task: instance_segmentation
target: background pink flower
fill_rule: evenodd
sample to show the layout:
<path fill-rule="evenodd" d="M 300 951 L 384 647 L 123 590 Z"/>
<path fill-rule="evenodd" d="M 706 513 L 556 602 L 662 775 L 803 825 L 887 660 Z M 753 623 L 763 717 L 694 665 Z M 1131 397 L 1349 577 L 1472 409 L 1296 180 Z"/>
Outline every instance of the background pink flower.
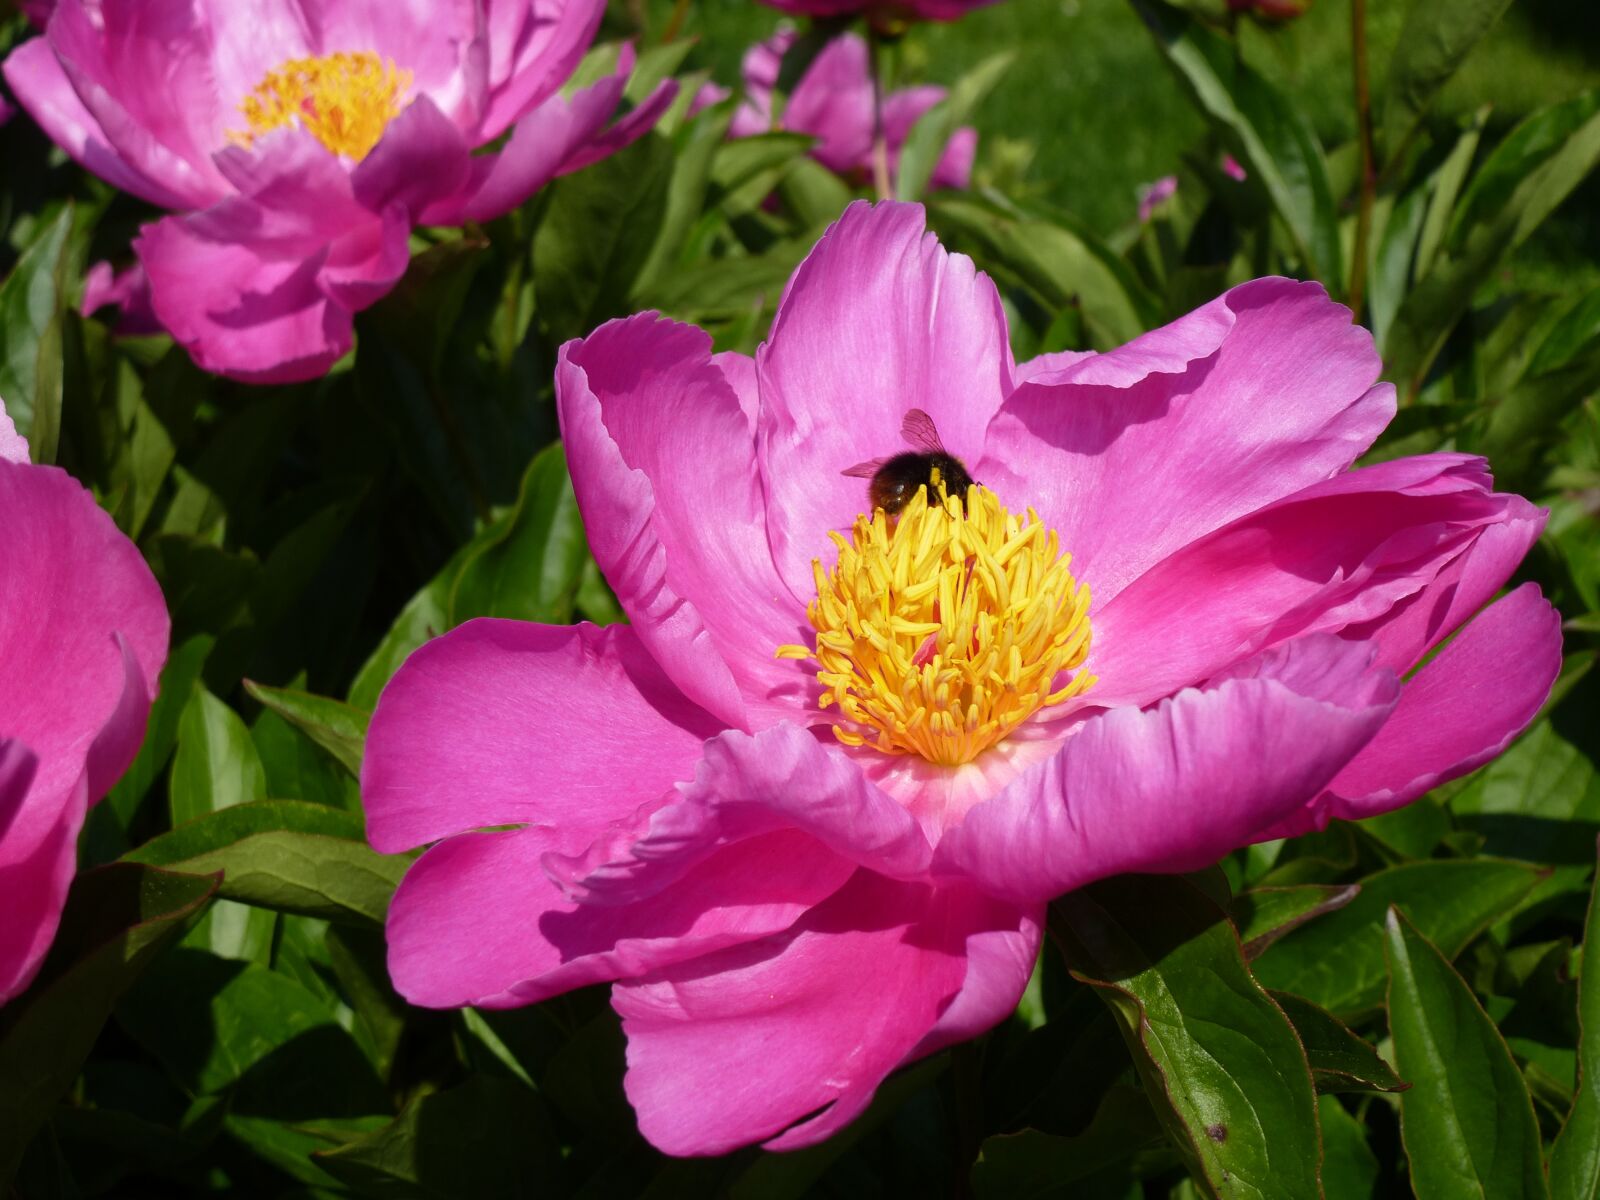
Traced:
<path fill-rule="evenodd" d="M 600 0 L 483 0 L 445 4 L 386 4 L 368 0 L 279 0 L 237 5 L 200 0 L 60 0 L 43 36 L 24 43 L 5 61 L 5 75 L 21 102 L 61 147 L 111 183 L 180 214 L 146 226 L 135 243 L 158 319 L 204 368 L 244 379 L 278 382 L 316 377 L 351 348 L 351 316 L 389 291 L 407 268 L 412 226 L 489 219 L 518 205 L 548 180 L 608 155 L 649 129 L 675 92 L 670 80 L 619 123 L 607 128 L 633 64 L 629 51 L 615 73 L 565 98 L 559 92 L 592 40 L 604 8 Z M 471 152 L 510 134 L 496 154 Z"/>
<path fill-rule="evenodd" d="M 865 179 L 871 173 L 874 118 L 868 44 L 853 32 L 830 39 L 799 79 L 778 120 L 774 118 L 773 98 L 783 57 L 797 38 L 793 31 L 783 31 L 748 49 L 743 62 L 744 99 L 730 126 L 730 137 L 746 137 L 778 129 L 818 138 L 810 154 L 838 174 Z M 893 91 L 884 98 L 883 122 L 891 175 L 896 175 L 900 153 L 918 118 L 945 98 L 946 90 L 933 84 Z M 931 186 L 961 189 L 968 185 L 977 145 L 977 131 L 963 126 L 952 135 L 931 176 Z M 712 103 L 728 94 L 720 89 L 705 96 Z"/>
<path fill-rule="evenodd" d="M 101 798 L 128 766 L 139 746 L 168 647 L 169 620 L 160 590 L 139 552 L 83 487 L 58 468 L 30 465 L 27 448 L 0 403 L 0 520 L 6 531 L 5 553 L 0 556 L 0 904 L 0 1005 L 28 986 L 50 946 L 75 868 L 78 836 L 88 807 Z"/>
<path fill-rule="evenodd" d="M 970 11 L 996 2 L 996 0 L 762 0 L 770 6 L 787 12 L 818 17 L 863 16 L 876 24 L 891 26 L 911 20 L 955 21 Z"/>
<path fill-rule="evenodd" d="M 391 975 L 417 1005 L 509 1007 L 609 979 L 628 1040 L 627 1092 L 646 1138 L 672 1154 L 715 1154 L 756 1140 L 781 1150 L 819 1142 L 860 1114 L 895 1067 L 993 1026 L 1013 1010 L 1035 962 L 1045 902 L 1116 872 L 1190 870 L 1250 841 L 1389 810 L 1490 758 L 1539 710 L 1560 665 L 1558 618 L 1531 584 L 1489 604 L 1538 533 L 1545 514 L 1517 496 L 1494 493 L 1482 460 L 1444 453 L 1351 469 L 1396 408 L 1369 336 L 1315 284 L 1259 279 L 1109 354 L 1065 353 L 1014 365 L 1001 300 L 989 279 L 926 233 L 920 206 L 854 204 L 790 279 L 770 336 L 754 358 L 713 353 L 707 334 L 648 314 L 613 322 L 563 348 L 556 372 L 562 434 L 592 549 L 631 623 L 605 628 L 475 620 L 419 649 L 387 687 L 370 727 L 362 780 L 371 843 L 386 852 L 435 843 L 408 871 L 388 915 Z M 912 408 L 929 413 L 945 445 L 989 491 L 968 493 L 967 514 L 1036 511 L 1092 594 L 1088 658 L 1043 683 L 1062 690 L 990 748 L 955 765 L 873 749 L 874 737 L 914 725 L 910 700 L 874 726 L 838 680 L 774 648 L 815 643 L 807 606 L 865 504 L 865 483 L 843 469 L 905 448 L 900 425 Z M 887 672 L 923 635 L 915 625 L 843 643 Z M 865 614 L 931 586 L 912 576 L 858 600 Z M 922 724 L 946 750 L 974 727 L 963 712 Z M 975 667 L 971 703 L 1015 696 Z M 963 579 L 1001 569 L 999 552 L 971 550 Z M 1012 577 L 1021 602 L 1043 574 Z"/>

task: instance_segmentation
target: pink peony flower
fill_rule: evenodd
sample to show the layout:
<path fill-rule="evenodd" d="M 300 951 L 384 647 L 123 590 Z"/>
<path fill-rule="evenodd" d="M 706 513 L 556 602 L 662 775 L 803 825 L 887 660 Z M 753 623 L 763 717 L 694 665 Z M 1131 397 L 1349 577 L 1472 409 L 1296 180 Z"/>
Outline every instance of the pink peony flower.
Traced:
<path fill-rule="evenodd" d="M 774 116 L 773 103 L 781 62 L 797 36 L 791 31 L 782 31 L 747 50 L 742 67 L 745 97 L 729 128 L 730 137 L 745 137 L 780 129 L 817 138 L 810 154 L 835 173 L 863 181 L 872 171 L 874 113 L 868 48 L 864 39 L 848 32 L 829 41 L 798 80 L 779 121 Z M 900 153 L 918 119 L 946 97 L 945 88 L 925 85 L 892 92 L 884 97 L 883 124 L 891 177 L 896 176 Z M 953 133 L 930 179 L 932 187 L 965 188 L 969 182 L 977 144 L 977 130 L 965 126 Z M 724 91 L 703 94 L 713 103 L 727 95 Z"/>
<path fill-rule="evenodd" d="M 43 36 L 24 43 L 5 61 L 5 75 L 19 99 L 58 144 L 107 181 L 180 214 L 147 225 L 135 243 L 157 318 L 205 369 L 243 379 L 276 383 L 318 377 L 352 347 L 352 315 L 388 293 L 407 268 L 411 227 L 487 220 L 514 208 L 551 179 L 603 158 L 647 131 L 676 93 L 670 80 L 629 115 L 607 129 L 633 64 L 628 50 L 615 73 L 565 98 L 559 92 L 595 36 L 603 0 L 463 0 L 450 4 L 383 4 L 370 0 L 280 0 L 232 5 L 203 0 L 59 0 Z M 497 153 L 472 153 L 510 133 Z"/>
<path fill-rule="evenodd" d="M 957 20 L 970 11 L 996 2 L 996 0 L 762 0 L 769 6 L 791 13 L 816 17 L 840 17 L 863 16 L 875 25 L 887 28 L 897 28 L 910 21 L 923 20 L 946 22 Z"/>
<path fill-rule="evenodd" d="M 926 233 L 919 205 L 854 203 L 791 278 L 770 335 L 755 357 L 713 353 L 706 333 L 647 314 L 612 322 L 561 350 L 556 383 L 563 438 L 593 552 L 632 622 L 603 629 L 475 620 L 419 649 L 382 694 L 368 737 L 363 786 L 371 843 L 386 852 L 432 843 L 398 888 L 388 919 L 389 966 L 399 992 L 418 1005 L 513 1007 L 607 979 L 628 1040 L 626 1089 L 646 1138 L 672 1154 L 714 1154 L 754 1141 L 782 1150 L 818 1142 L 859 1115 L 889 1071 L 1004 1020 L 1030 978 L 1047 900 L 1108 874 L 1195 869 L 1250 841 L 1386 811 L 1494 756 L 1538 710 L 1560 665 L 1558 617 L 1532 584 L 1488 605 L 1539 532 L 1545 515 L 1520 497 L 1495 493 L 1482 460 L 1443 453 L 1351 469 L 1396 409 L 1369 335 L 1316 284 L 1258 279 L 1117 350 L 1012 362 L 1001 300 L 989 279 Z M 928 441 L 928 425 L 982 486 L 931 507 L 921 492 L 890 522 L 865 515 L 870 462 Z"/>
<path fill-rule="evenodd" d="M 1148 223 L 1163 204 L 1177 193 L 1179 182 L 1177 175 L 1167 175 L 1141 188 L 1138 195 L 1138 218 L 1141 223 Z"/>
<path fill-rule="evenodd" d="M 138 748 L 168 646 L 169 620 L 160 589 L 139 552 L 81 485 L 58 468 L 29 464 L 27 447 L 0 404 L 0 521 L 6 529 L 6 552 L 0 556 L 0 912 L 0 1005 L 22 992 L 35 975 L 54 936 L 76 863 L 77 838 L 89 806 L 100 799 L 127 768 Z"/>
<path fill-rule="evenodd" d="M 1229 10 L 1236 12 L 1248 12 L 1260 18 L 1275 21 L 1285 21 L 1301 15 L 1310 7 L 1311 0 L 1228 0 Z"/>

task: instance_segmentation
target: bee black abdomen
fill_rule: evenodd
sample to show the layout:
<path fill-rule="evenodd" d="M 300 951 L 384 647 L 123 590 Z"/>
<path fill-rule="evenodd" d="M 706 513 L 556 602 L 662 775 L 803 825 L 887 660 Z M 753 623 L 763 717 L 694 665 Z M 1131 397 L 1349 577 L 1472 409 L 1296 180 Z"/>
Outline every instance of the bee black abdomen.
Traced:
<path fill-rule="evenodd" d="M 974 483 L 962 462 L 950 454 L 905 452 L 888 459 L 873 475 L 869 485 L 869 501 L 874 508 L 882 508 L 889 516 L 898 513 L 911 499 L 919 488 L 930 485 L 936 468 L 946 494 L 964 498 L 966 490 Z"/>

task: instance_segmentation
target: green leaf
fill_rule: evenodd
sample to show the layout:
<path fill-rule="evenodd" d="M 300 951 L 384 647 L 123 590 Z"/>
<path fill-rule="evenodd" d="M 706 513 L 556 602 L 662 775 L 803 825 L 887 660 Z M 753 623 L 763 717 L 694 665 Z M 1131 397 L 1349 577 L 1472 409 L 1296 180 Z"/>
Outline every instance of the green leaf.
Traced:
<path fill-rule="evenodd" d="M 266 790 L 265 772 L 247 726 L 233 710 L 208 691 L 202 683 L 196 682 L 179 720 L 176 751 L 169 782 L 169 797 L 172 822 L 175 826 L 230 806 L 264 798 Z"/>
<path fill-rule="evenodd" d="M 1444 161 L 1432 176 L 1428 212 L 1418 241 L 1412 278 L 1421 278 L 1430 271 L 1448 232 L 1457 201 L 1476 153 L 1480 138 L 1488 119 L 1489 109 L 1485 106 L 1476 112 L 1461 133 Z"/>
<path fill-rule="evenodd" d="M 1358 1091 L 1399 1092 L 1407 1086 L 1373 1047 L 1325 1010 L 1302 998 L 1286 992 L 1272 992 L 1273 998 L 1294 1026 L 1306 1053 L 1318 1092 Z"/>
<path fill-rule="evenodd" d="M 1030 1130 L 987 1138 L 972 1173 L 973 1193 L 982 1200 L 1029 1200 L 1054 1196 L 1067 1200 L 1075 1193 L 1070 1186 L 1109 1166 L 1164 1147 L 1165 1133 L 1147 1097 L 1140 1089 L 1117 1084 L 1107 1091 L 1089 1126 L 1077 1135 L 1066 1137 Z"/>
<path fill-rule="evenodd" d="M 1097 238 L 1062 214 L 1038 216 L 966 194 L 945 192 L 929 200 L 930 221 L 941 233 L 974 242 L 986 268 L 1012 274 L 1054 311 L 1076 306 L 1081 311 L 1092 345 L 1105 349 L 1124 343 L 1157 322 L 1140 287 L 1125 263 Z"/>
<path fill-rule="evenodd" d="M 546 207 L 534 239 L 533 258 L 538 314 L 556 341 L 587 334 L 606 319 L 631 312 L 630 298 L 664 222 L 674 157 L 669 141 L 651 132 L 627 148 L 576 173 L 557 180 L 547 189 Z"/>
<path fill-rule="evenodd" d="M 393 892 L 410 861 L 405 856 L 376 854 L 361 839 L 360 820 L 354 814 L 321 805 L 292 801 L 265 801 L 220 811 L 150 841 L 127 857 L 132 861 L 181 866 L 189 871 L 224 871 L 220 895 L 249 904 L 333 920 L 367 920 L 382 923 Z"/>
<path fill-rule="evenodd" d="M 913 126 L 902 147 L 897 167 L 896 191 L 899 201 L 916 201 L 922 198 L 951 137 L 970 120 L 980 103 L 1010 70 L 1016 58 L 1016 51 L 1006 50 L 989 56 L 961 76 L 949 90 L 944 99 L 922 114 Z"/>
<path fill-rule="evenodd" d="M 1386 974 L 1383 955 L 1383 924 L 1388 907 L 1398 904 L 1422 932 L 1452 956 L 1460 952 L 1482 929 L 1511 910 L 1535 886 L 1541 872 L 1527 865 L 1491 859 L 1410 862 L 1386 869 L 1361 880 L 1361 892 L 1350 904 L 1285 936 L 1256 959 L 1252 970 L 1264 986 L 1301 996 L 1349 1021 L 1375 1009 L 1381 1002 Z"/>
<path fill-rule="evenodd" d="M 75 209 L 66 203 L 22 254 L 12 272 L 0 285 L 0 395 L 18 432 L 28 439 L 33 462 L 54 463 L 60 430 L 63 389 L 63 327 L 70 304 L 69 288 L 77 278 L 82 251 L 73 235 Z"/>
<path fill-rule="evenodd" d="M 1600 1195 L 1600 877 L 1591 893 L 1585 924 L 1578 992 L 1578 1012 L 1580 1031 L 1578 1046 L 1578 1075 L 1572 1108 L 1557 1138 L 1550 1154 L 1550 1189 L 1554 1200 L 1596 1200 Z"/>
<path fill-rule="evenodd" d="M 222 959 L 198 950 L 179 948 L 166 955 L 130 990 L 117 1009 L 118 1022 L 189 1092 L 200 1095 L 228 1092 L 233 1115 L 305 1122 L 315 1118 L 364 1116 L 388 1109 L 387 1097 L 370 1066 L 328 1005 L 295 981 L 256 963 Z"/>
<path fill-rule="evenodd" d="M 1386 913 L 1385 948 L 1390 970 L 1389 1023 L 1400 1073 L 1414 1085 L 1400 1098 L 1402 1135 L 1418 1200 L 1475 1196 L 1504 1198 L 1548 1196 L 1541 1159 L 1541 1142 L 1528 1090 L 1504 1040 L 1472 992 L 1448 962 L 1394 907 Z"/>
<path fill-rule="evenodd" d="M 1431 0 L 1411 0 L 1389 66 L 1382 122 L 1382 144 L 1390 161 L 1399 157 L 1409 143 L 1430 103 L 1477 43 L 1498 21 L 1511 0 L 1454 0 L 1449 4 Z"/>
<path fill-rule="evenodd" d="M 1247 969 L 1237 936 L 1221 910 L 1181 878 L 1126 876 L 1104 881 L 1060 898 L 1051 907 L 1051 927 L 1075 976 L 1094 987 L 1115 1015 L 1146 1087 L 1192 1173 L 1216 1195 L 1276 1198 L 1319 1197 L 1318 1170 L 1320 1155 L 1312 1077 L 1293 1027 Z"/>
<path fill-rule="evenodd" d="M 1290 96 L 1282 94 L 1238 57 L 1229 41 L 1160 0 L 1133 0 L 1134 6 L 1154 36 L 1158 47 L 1195 103 L 1214 126 L 1227 148 L 1248 171 L 1247 187 L 1263 191 L 1288 230 L 1307 273 L 1334 284 L 1343 279 L 1336 214 L 1323 153 L 1308 124 Z"/>
<path fill-rule="evenodd" d="M 567 469 L 563 447 L 557 441 L 538 454 L 525 472 L 516 504 L 504 520 L 496 524 L 496 535 L 480 544 L 465 558 L 449 595 L 447 611 L 449 628 L 475 617 L 492 616 L 547 623 L 570 622 L 573 601 L 589 551 Z"/>
<path fill-rule="evenodd" d="M 1359 885 L 1323 885 L 1309 884 L 1289 887 L 1264 887 L 1248 890 L 1234 897 L 1229 908 L 1230 918 L 1237 927 L 1247 960 L 1257 957 L 1271 944 L 1308 921 L 1350 903 L 1359 892 Z"/>
<path fill-rule="evenodd" d="M 246 680 L 244 686 L 250 695 L 302 731 L 337 760 L 353 776 L 359 777 L 369 715 L 353 706 L 336 700 L 293 689 L 269 687 Z"/>
<path fill-rule="evenodd" d="M 115 864 L 81 874 L 73 881 L 52 950 L 31 990 L 0 1012 L 0 1188 L 6 1188 L 26 1146 L 80 1070 L 119 996 L 128 988 L 159 950 L 191 922 L 216 890 L 216 879 L 127 864 Z"/>
<path fill-rule="evenodd" d="M 1454 215 L 1451 231 L 1431 270 L 1402 302 L 1386 346 L 1389 373 L 1408 394 L 1415 395 L 1444 342 L 1500 261 L 1520 244 L 1567 198 L 1600 159 L 1600 92 L 1536 113 L 1510 134 L 1475 176 Z"/>
<path fill-rule="evenodd" d="M 316 1162 L 331 1175 L 363 1195 L 436 1200 L 465 1196 L 490 1200 L 526 1197 L 535 1181 L 549 1179 L 560 1167 L 559 1147 L 546 1109 L 538 1094 L 510 1080 L 480 1074 L 451 1089 L 424 1095 L 410 1103 L 393 1122 L 369 1135 L 315 1156 Z"/>
<path fill-rule="evenodd" d="M 169 655 L 159 680 L 159 692 L 152 706 L 143 742 L 133 763 L 110 792 L 106 802 L 116 814 L 123 829 L 128 827 L 144 797 L 164 769 L 176 743 L 181 716 L 190 701 L 194 687 L 215 640 L 208 635 L 198 635 L 175 647 Z"/>
<path fill-rule="evenodd" d="M 1450 805 L 1459 825 L 1482 835 L 1487 853 L 1541 863 L 1588 865 L 1587 846 L 1600 829 L 1600 775 L 1585 752 L 1560 735 L 1548 719 L 1537 721 L 1512 747 L 1485 768 L 1451 798 Z"/>
<path fill-rule="evenodd" d="M 1326 1200 L 1371 1200 L 1375 1196 L 1379 1173 L 1378 1161 L 1366 1141 L 1365 1127 L 1345 1110 L 1335 1096 L 1319 1096 L 1319 1116 L 1324 1152 L 1322 1178 Z"/>
<path fill-rule="evenodd" d="M 677 138 L 677 153 L 674 161 L 661 225 L 653 246 L 634 283 L 634 293 L 644 293 L 653 281 L 681 260 L 690 232 L 703 210 L 713 158 L 723 144 L 736 107 L 735 100 L 729 99 L 698 115 L 686 125 Z"/>

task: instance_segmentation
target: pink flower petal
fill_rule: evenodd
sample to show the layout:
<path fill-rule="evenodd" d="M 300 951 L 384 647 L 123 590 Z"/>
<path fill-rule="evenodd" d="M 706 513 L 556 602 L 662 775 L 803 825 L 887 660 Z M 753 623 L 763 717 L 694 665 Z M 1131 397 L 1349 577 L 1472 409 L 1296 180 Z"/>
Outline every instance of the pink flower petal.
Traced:
<path fill-rule="evenodd" d="M 491 57 L 489 74 L 490 94 L 476 139 L 479 144 L 492 141 L 518 120 L 559 91 L 591 45 L 605 10 L 604 0 L 487 0 L 485 7 Z"/>
<path fill-rule="evenodd" d="M 569 895 L 586 902 L 613 905 L 645 901 L 723 846 L 786 829 L 802 830 L 837 854 L 880 873 L 899 878 L 924 877 L 931 858 L 931 846 L 914 816 L 867 780 L 853 762 L 835 746 L 822 744 L 811 732 L 791 724 L 780 724 L 751 735 L 732 730 L 707 742 L 692 784 L 679 784 L 676 794 L 652 801 L 599 835 L 582 855 L 552 853 L 543 860 L 548 873 Z"/>
<path fill-rule="evenodd" d="M 827 531 L 847 527 L 867 506 L 866 483 L 840 473 L 864 461 L 909 449 L 899 431 L 908 409 L 921 408 L 932 416 L 946 448 L 970 465 L 981 459 L 986 429 L 1009 387 L 1012 366 L 1003 312 L 994 285 L 964 256 L 947 253 L 924 228 L 924 211 L 919 205 L 856 202 L 825 234 L 788 283 L 768 341 L 756 356 L 761 396 L 757 446 L 768 499 L 768 535 L 780 572 L 797 595 L 814 595 L 811 561 L 834 557 Z"/>
<path fill-rule="evenodd" d="M 884 1077 L 913 1053 L 965 982 L 967 939 L 982 930 L 1016 926 L 1017 911 L 966 889 L 898 883 L 864 871 L 789 931 L 616 985 L 612 996 L 628 1039 L 627 1093 L 646 1139 L 670 1155 L 712 1155 L 776 1134 L 828 1105 L 825 1110 L 770 1144 L 789 1150 L 820 1141 L 863 1111 Z"/>
<path fill-rule="evenodd" d="M 965 875 L 992 894 L 1023 902 L 1044 900 L 1114 873 L 1195 869 L 1244 844 L 1309 800 L 1372 738 L 1395 705 L 1399 687 L 1391 672 L 1371 669 L 1371 648 L 1323 634 L 1277 647 L 1211 687 L 1182 692 L 1151 709 L 1118 708 L 1087 719 L 1058 755 L 969 812 L 962 824 L 945 835 L 936 852 L 935 870 Z"/>
<path fill-rule="evenodd" d="M 1489 606 L 1404 685 L 1399 704 L 1380 732 L 1329 784 L 1330 796 L 1317 808 L 1316 825 L 1323 826 L 1328 818 L 1357 819 L 1396 809 L 1432 788 L 1468 772 L 1500 754 L 1541 709 L 1560 671 L 1562 652 L 1560 617 L 1531 582 Z"/>
<path fill-rule="evenodd" d="M 88 805 L 99 799 L 128 766 L 141 740 L 155 683 L 166 655 L 169 623 L 160 591 L 141 555 L 81 486 L 61 470 L 0 459 L 0 516 L 7 530 L 7 553 L 0 557 L 0 728 L 35 761 L 31 772 L 22 770 L 9 750 L 0 823 L 0 890 L 13 904 L 0 928 L 0 1003 L 27 986 L 50 943 L 75 864 L 77 835 Z"/>
<path fill-rule="evenodd" d="M 118 271 L 109 262 L 101 261 L 92 265 L 85 276 L 84 295 L 80 310 L 83 315 L 91 315 L 107 305 L 118 308 L 116 332 L 127 336 L 143 336 L 164 332 L 151 307 L 148 278 L 137 260 Z"/>
<path fill-rule="evenodd" d="M 829 41 L 814 59 L 795 86 L 783 113 L 783 129 L 820 139 L 811 149 L 811 155 L 835 172 L 846 173 L 870 165 L 873 129 L 873 99 L 866 41 L 854 34 L 845 33 Z"/>
<path fill-rule="evenodd" d="M 1100 677 L 1084 703 L 1141 705 L 1210 676 L 1240 658 L 1282 640 L 1312 631 L 1360 633 L 1431 583 L 1489 529 L 1521 513 L 1526 502 L 1492 493 L 1480 459 L 1441 454 L 1394 461 L 1342 474 L 1248 516 L 1183 549 L 1138 579 L 1095 614 L 1090 669 Z M 1383 660 L 1401 671 L 1411 664 L 1391 655 Z"/>
<path fill-rule="evenodd" d="M 4 409 L 3 400 L 0 400 L 0 461 L 6 461 L 25 464 L 30 463 L 30 452 L 27 440 L 17 433 L 14 423 Z"/>
<path fill-rule="evenodd" d="M 113 146 L 98 121 L 83 105 L 46 38 L 40 37 L 25 41 L 4 60 L 4 76 L 22 105 L 48 136 L 80 164 L 112 185 L 161 206 L 171 208 L 187 208 L 192 198 L 184 192 L 176 191 L 146 174 L 139 166 L 125 160 Z"/>
<path fill-rule="evenodd" d="M 306 21 L 318 54 L 346 51 L 371 51 L 412 74 L 412 97 L 426 100 L 453 120 L 459 115 L 474 119 L 483 103 L 481 74 L 475 81 L 467 60 L 474 51 L 480 29 L 477 2 L 467 0 L 293 0 Z"/>
<path fill-rule="evenodd" d="M 753 396 L 744 399 L 734 388 L 741 382 L 712 360 L 710 338 L 697 329 L 644 315 L 606 324 L 589 337 L 563 346 L 556 371 L 557 403 L 575 490 L 596 559 L 645 645 L 686 695 L 733 726 L 792 713 L 815 686 L 810 674 L 772 656 L 780 644 L 796 642 L 807 629 L 803 607 L 777 576 L 767 545 L 764 499 L 754 463 Z"/>
<path fill-rule="evenodd" d="M 46 35 L 73 87 L 120 157 L 173 194 L 184 198 L 188 208 L 202 207 L 225 195 L 226 188 L 211 162 L 211 154 L 225 142 L 226 132 L 235 117 L 237 97 L 225 102 L 218 92 L 213 68 L 211 34 L 191 0 L 98 0 L 60 0 Z"/>
<path fill-rule="evenodd" d="M 1266 278 L 1236 287 L 1212 303 L 1116 351 L 1085 360 L 1066 376 L 1024 385 L 1010 398 L 989 432 L 988 456 L 973 474 L 997 490 L 1012 509 L 1031 504 L 1061 534 L 1063 547 L 1074 555 L 1074 569 L 1102 605 L 1155 562 L 1226 522 L 1343 470 L 1365 449 L 1394 412 L 1393 387 L 1375 384 L 1380 364 L 1368 331 L 1350 324 L 1350 311 L 1329 301 L 1320 285 Z"/>
<path fill-rule="evenodd" d="M 368 732 L 361 782 L 370 842 L 382 852 L 396 852 L 462 831 L 498 825 L 527 823 L 555 828 L 581 849 L 605 828 L 694 774 L 703 742 L 719 728 L 676 691 L 627 626 L 550 627 L 515 621 L 481 619 L 469 622 L 415 652 L 388 683 Z"/>
<path fill-rule="evenodd" d="M 652 129 L 677 97 L 679 82 L 670 78 L 660 82 L 646 98 L 602 132 L 579 147 L 563 161 L 559 174 L 570 174 L 605 158 L 630 145 Z"/>
<path fill-rule="evenodd" d="M 305 258 L 268 258 L 254 245 L 226 238 L 228 224 L 237 220 L 236 235 L 248 237 L 255 232 L 244 219 L 260 213 L 259 207 L 231 206 L 223 211 L 166 218 L 145 227 L 133 244 L 151 284 L 152 305 L 159 321 L 205 370 L 258 383 L 294 382 L 319 377 L 352 347 L 352 312 L 329 296 L 319 279 L 328 259 L 327 249 Z"/>
<path fill-rule="evenodd" d="M 379 142 L 351 173 L 351 184 L 356 201 L 375 214 L 397 203 L 413 214 L 419 214 L 435 201 L 457 194 L 465 185 L 470 173 L 470 147 L 460 131 L 427 96 L 418 97 L 388 126 Z"/>
<path fill-rule="evenodd" d="M 387 924 L 390 972 L 397 989 L 413 1003 L 433 1007 L 508 1007 L 532 1003 L 578 986 L 633 976 L 783 930 L 848 880 L 856 867 L 803 833 L 783 830 L 720 849 L 674 884 L 642 904 L 618 906 L 575 903 L 564 897 L 538 867 L 541 856 L 559 848 L 569 831 L 535 826 L 507 832 L 461 834 L 439 843 L 411 867 L 392 901 Z"/>
<path fill-rule="evenodd" d="M 210 37 L 211 67 L 223 108 L 223 126 L 242 129 L 247 125 L 237 107 L 263 80 L 267 74 L 280 68 L 286 61 L 318 56 L 322 51 L 312 37 L 301 0 L 253 0 L 248 4 L 233 0 L 196 0 L 195 6 Z M 334 48 L 352 50 L 364 48 L 356 43 Z"/>

